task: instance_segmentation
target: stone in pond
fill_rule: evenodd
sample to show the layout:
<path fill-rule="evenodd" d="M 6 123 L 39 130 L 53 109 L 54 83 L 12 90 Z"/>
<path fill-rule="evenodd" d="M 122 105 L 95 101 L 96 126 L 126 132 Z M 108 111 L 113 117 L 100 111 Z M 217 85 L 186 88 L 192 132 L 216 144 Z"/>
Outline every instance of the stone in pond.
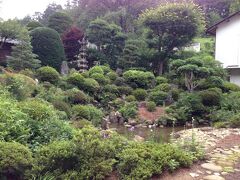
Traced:
<path fill-rule="evenodd" d="M 214 165 L 216 164 L 209 163 L 205 163 L 201 165 L 202 168 L 216 172 L 221 172 L 222 171 L 222 167 L 220 166 Z"/>

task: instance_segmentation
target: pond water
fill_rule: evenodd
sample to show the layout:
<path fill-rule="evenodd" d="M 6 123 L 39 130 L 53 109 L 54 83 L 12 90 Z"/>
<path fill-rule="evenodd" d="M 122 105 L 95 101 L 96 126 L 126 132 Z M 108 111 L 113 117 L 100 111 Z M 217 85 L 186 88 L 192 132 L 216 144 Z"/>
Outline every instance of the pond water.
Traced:
<path fill-rule="evenodd" d="M 171 133 L 173 132 L 173 128 L 169 127 L 162 127 L 164 128 L 157 127 L 149 128 L 141 127 L 129 128 L 122 125 L 116 124 L 112 124 L 111 123 L 110 128 L 115 128 L 118 133 L 124 136 L 129 139 L 133 139 L 135 135 L 141 136 L 142 137 L 147 141 L 153 141 L 159 143 L 164 143 L 169 142 L 171 137 Z M 174 132 L 180 131 L 185 129 L 187 128 L 181 127 L 175 127 L 174 130 Z"/>

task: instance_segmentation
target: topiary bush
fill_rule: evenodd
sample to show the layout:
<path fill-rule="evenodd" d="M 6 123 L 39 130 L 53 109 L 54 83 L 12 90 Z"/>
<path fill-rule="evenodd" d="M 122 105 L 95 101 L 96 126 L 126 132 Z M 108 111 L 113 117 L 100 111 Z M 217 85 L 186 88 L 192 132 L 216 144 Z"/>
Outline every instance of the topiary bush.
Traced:
<path fill-rule="evenodd" d="M 121 95 L 128 95 L 132 94 L 133 90 L 131 87 L 127 86 L 118 86 L 118 90 Z"/>
<path fill-rule="evenodd" d="M 164 77 L 160 76 L 159 76 L 157 77 L 156 78 L 156 84 L 158 85 L 166 83 L 168 83 L 168 79 Z"/>
<path fill-rule="evenodd" d="M 126 96 L 125 100 L 128 102 L 135 102 L 136 100 L 135 96 L 131 95 L 127 95 L 129 96 Z"/>
<path fill-rule="evenodd" d="M 53 29 L 44 27 L 40 27 L 36 28 L 30 32 L 30 33 L 31 38 L 32 36 L 31 43 L 33 47 L 33 53 L 38 55 L 38 58 L 43 66 L 50 66 L 55 68 L 59 71 L 60 71 L 62 62 L 65 60 L 65 56 L 64 49 L 60 36 L 57 31 Z"/>
<path fill-rule="evenodd" d="M 147 94 L 146 90 L 142 89 L 137 89 L 132 92 L 132 93 L 136 99 L 136 100 L 140 101 L 144 101 L 146 99 L 147 95 Z"/>
<path fill-rule="evenodd" d="M 106 75 L 113 83 L 117 78 L 118 76 L 116 72 L 112 71 L 108 72 Z"/>
<path fill-rule="evenodd" d="M 171 90 L 171 85 L 167 83 L 163 83 L 159 85 L 154 88 L 155 91 L 159 91 L 168 92 Z"/>
<path fill-rule="evenodd" d="M 84 92 L 74 88 L 72 89 L 71 89 L 67 91 L 66 92 L 67 98 L 69 103 L 74 104 L 86 104 L 90 102 L 90 100 L 89 96 L 87 96 Z"/>
<path fill-rule="evenodd" d="M 36 77 L 42 82 L 46 81 L 51 83 L 53 84 L 57 84 L 60 78 L 60 75 L 54 68 L 47 66 L 43 67 L 42 67 L 38 69 L 36 73 Z"/>
<path fill-rule="evenodd" d="M 71 115 L 71 108 L 70 104 L 67 103 L 63 101 L 59 100 L 54 100 L 52 103 L 54 107 L 55 108 L 60 111 L 61 111 L 65 112 L 68 117 L 72 116 Z"/>
<path fill-rule="evenodd" d="M 91 68 L 90 67 L 89 72 L 90 77 L 92 74 L 97 74 L 95 73 L 100 74 L 104 75 L 104 72 L 101 66 L 95 66 Z"/>
<path fill-rule="evenodd" d="M 130 102 L 132 103 L 127 103 L 122 107 L 119 109 L 119 111 L 126 120 L 130 119 L 131 118 L 136 118 L 137 114 L 137 106 L 135 102 Z"/>
<path fill-rule="evenodd" d="M 117 77 L 115 81 L 114 82 L 115 85 L 120 86 L 125 86 L 126 84 L 126 83 L 125 79 L 121 77 Z"/>
<path fill-rule="evenodd" d="M 155 78 L 153 74 L 151 72 L 147 72 L 135 70 L 131 70 L 127 71 L 123 73 L 123 77 L 127 82 L 128 84 L 134 88 L 143 88 L 145 89 L 151 87 L 154 79 Z"/>
<path fill-rule="evenodd" d="M 74 105 L 72 109 L 73 115 L 72 119 L 77 120 L 85 119 L 90 121 L 96 126 L 98 126 L 101 122 L 104 114 L 103 113 L 100 109 L 98 109 L 95 107 L 91 105 L 75 105 L 75 107 Z"/>
<path fill-rule="evenodd" d="M 156 109 L 156 103 L 152 101 L 148 102 L 147 101 L 146 107 L 149 112 L 154 112 Z"/>
<path fill-rule="evenodd" d="M 67 82 L 75 86 L 76 86 L 81 89 L 84 85 L 84 82 L 85 78 L 79 73 L 76 72 L 71 74 L 67 77 Z"/>
<path fill-rule="evenodd" d="M 149 96 L 149 100 L 154 102 L 158 105 L 163 105 L 166 100 L 168 96 L 168 93 L 161 91 L 154 91 L 150 93 Z"/>
<path fill-rule="evenodd" d="M 200 92 L 200 97 L 201 95 L 203 105 L 208 106 L 219 106 L 221 101 L 222 95 L 221 89 L 215 88 L 210 88 L 212 89 L 205 90 Z"/>
<path fill-rule="evenodd" d="M 31 151 L 25 146 L 21 144 L 14 142 L 0 142 L 0 179 L 25 179 L 25 173 L 31 169 L 33 165 L 33 160 Z"/>
<path fill-rule="evenodd" d="M 102 85 L 102 86 L 110 83 L 110 79 L 109 79 L 105 76 L 102 74 L 97 73 L 93 73 L 93 75 L 92 73 L 90 77 L 94 79 L 101 85 Z"/>
<path fill-rule="evenodd" d="M 232 116 L 229 121 L 228 123 L 230 127 L 235 128 L 239 128 L 240 126 L 240 113 L 237 114 Z"/>
<path fill-rule="evenodd" d="M 236 84 L 225 81 L 223 84 L 223 91 L 227 92 L 234 91 L 232 92 L 236 92 L 240 91 L 240 87 L 237 85 Z"/>
<path fill-rule="evenodd" d="M 84 91 L 89 93 L 93 94 L 99 91 L 100 87 L 99 83 L 95 80 L 91 78 L 86 78 L 84 81 L 83 86 L 84 87 L 82 87 Z"/>

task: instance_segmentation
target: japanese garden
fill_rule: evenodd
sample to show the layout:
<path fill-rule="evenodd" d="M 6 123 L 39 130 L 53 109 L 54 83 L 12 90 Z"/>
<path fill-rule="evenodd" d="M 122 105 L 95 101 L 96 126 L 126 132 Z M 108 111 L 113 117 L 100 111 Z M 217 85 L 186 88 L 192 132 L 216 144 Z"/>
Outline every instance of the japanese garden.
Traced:
<path fill-rule="evenodd" d="M 7 19 L 0 18 L 0 180 L 94 180 L 98 179 L 115 180 L 119 179 L 134 180 L 156 179 L 171 180 L 189 180 L 193 179 L 216 180 L 240 180 L 240 89 L 238 75 L 238 64 L 230 58 L 237 57 L 236 62 L 240 62 L 240 42 L 229 46 L 231 51 L 222 45 L 220 30 L 226 28 L 232 22 L 236 31 L 240 32 L 240 0 L 234 0 L 66 0 L 64 7 L 56 2 L 49 4 L 43 12 L 37 12 L 33 15 L 28 15 L 23 18 Z M 233 56 L 220 59 L 229 52 Z M 233 52 L 236 44 L 237 53 Z M 5 1 L 0 2 L 0 8 Z"/>

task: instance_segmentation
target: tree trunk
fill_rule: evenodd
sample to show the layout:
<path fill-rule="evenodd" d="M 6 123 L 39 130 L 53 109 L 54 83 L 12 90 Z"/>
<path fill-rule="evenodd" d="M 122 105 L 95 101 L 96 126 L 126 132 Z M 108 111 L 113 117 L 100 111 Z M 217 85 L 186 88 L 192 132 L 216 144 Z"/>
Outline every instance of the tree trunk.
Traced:
<path fill-rule="evenodd" d="M 163 75 L 163 61 L 159 61 L 157 68 L 157 75 Z"/>

